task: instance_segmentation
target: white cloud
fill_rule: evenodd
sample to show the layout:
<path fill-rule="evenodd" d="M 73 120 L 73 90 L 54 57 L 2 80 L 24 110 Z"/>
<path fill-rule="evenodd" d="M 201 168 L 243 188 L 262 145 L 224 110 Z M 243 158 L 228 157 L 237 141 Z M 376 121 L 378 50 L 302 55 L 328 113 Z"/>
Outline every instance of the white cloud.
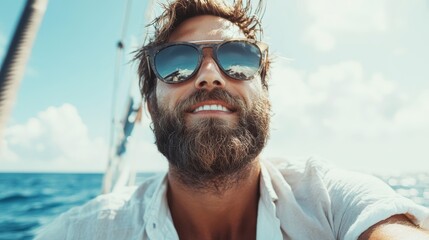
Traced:
<path fill-rule="evenodd" d="M 336 41 L 335 37 L 329 32 L 318 26 L 317 25 L 313 25 L 306 30 L 305 35 L 305 41 L 309 43 L 318 50 L 323 52 L 327 52 L 331 50 L 335 47 Z"/>
<path fill-rule="evenodd" d="M 18 161 L 18 156 L 13 152 L 9 149 L 9 143 L 4 139 L 1 140 L 0 149 L 0 158 L 2 161 L 9 162 L 14 162 Z"/>
<path fill-rule="evenodd" d="M 41 112 L 35 117 L 29 118 L 26 123 L 12 125 L 5 129 L 5 134 L 0 146 L 0 171 L 30 171 L 91 172 L 104 172 L 108 162 L 108 152 L 106 143 L 102 139 L 90 137 L 86 126 L 75 107 L 69 104 L 65 104 L 59 107 L 51 107 Z M 135 126 L 132 136 L 128 139 L 127 152 L 124 156 L 137 171 L 152 172 L 157 172 L 166 170 L 168 165 L 167 161 L 158 151 L 154 142 L 153 135 L 149 127 L 151 121 L 147 113 L 144 113 L 142 123 Z"/>
<path fill-rule="evenodd" d="M 388 80 L 380 73 L 366 74 L 360 63 L 355 61 L 347 61 L 332 65 L 321 66 L 316 71 L 309 73 L 288 67 L 279 67 L 273 74 L 273 79 L 282 79 L 283 81 L 273 82 L 271 93 L 279 118 L 283 118 L 304 126 L 312 126 L 316 128 L 328 130 L 337 134 L 354 134 L 364 136 L 375 136 L 409 130 L 413 128 L 426 128 L 425 122 L 429 122 L 429 111 L 427 103 L 429 94 L 422 91 L 417 97 L 408 97 L 411 95 L 399 91 L 394 82 Z M 414 119 L 411 124 L 409 119 Z"/>
<path fill-rule="evenodd" d="M 354 34 L 358 34 L 379 32 L 383 32 L 387 31 L 389 27 L 388 8 L 389 1 L 385 0 L 356 0 L 352 1 L 334 0 L 305 0 L 301 3 L 304 5 L 305 12 L 311 21 L 304 33 L 304 39 L 310 44 L 318 50 L 323 51 L 330 51 L 335 47 L 336 39 L 339 33 Z"/>
<path fill-rule="evenodd" d="M 75 107 L 69 104 L 65 104 L 59 107 L 51 107 L 41 112 L 35 117 L 30 118 L 26 123 L 9 126 L 5 131 L 0 161 L 2 161 L 2 170 L 15 171 L 103 171 L 107 164 L 107 150 L 105 142 L 99 138 L 91 138 L 85 125 Z"/>
<path fill-rule="evenodd" d="M 331 65 L 321 66 L 313 72 L 304 71 L 280 64 L 274 65 L 270 93 L 273 104 L 272 134 L 268 148 L 263 154 L 267 156 L 299 156 L 320 155 L 348 168 L 365 169 L 370 171 L 403 170 L 416 170 L 429 169 L 429 165 L 422 164 L 423 159 L 429 160 L 429 156 L 423 142 L 428 143 L 429 136 L 429 91 L 413 92 L 405 92 L 392 81 L 388 80 L 380 73 L 367 73 L 359 62 L 353 61 L 347 61 Z"/>
<path fill-rule="evenodd" d="M 423 129 L 423 128 L 427 130 L 429 127 L 428 125 L 429 121 L 429 90 L 424 91 L 413 99 L 412 100 L 408 99 L 408 102 L 412 102 L 410 105 L 401 109 L 395 114 L 394 119 L 395 124 L 400 127 L 415 131 L 419 131 Z"/>

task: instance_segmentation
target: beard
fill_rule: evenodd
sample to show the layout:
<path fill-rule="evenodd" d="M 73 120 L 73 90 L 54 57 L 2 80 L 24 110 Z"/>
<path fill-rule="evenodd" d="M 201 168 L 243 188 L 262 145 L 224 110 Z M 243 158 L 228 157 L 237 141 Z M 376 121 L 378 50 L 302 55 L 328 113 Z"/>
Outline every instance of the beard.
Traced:
<path fill-rule="evenodd" d="M 226 91 L 216 87 L 213 91 L 199 90 L 183 101 L 178 103 L 175 109 L 171 110 L 157 103 L 157 98 L 150 102 L 151 112 L 153 123 L 153 129 L 158 150 L 169 160 L 171 173 L 175 175 L 181 183 L 194 190 L 203 191 L 221 192 L 234 186 L 249 175 L 252 168 L 251 163 L 256 160 L 264 147 L 268 138 L 270 115 L 270 104 L 266 90 L 252 101 L 252 106 L 248 106 L 240 99 L 231 95 Z M 223 119 L 215 117 L 209 117 L 196 120 L 191 123 L 186 123 L 185 115 L 191 112 L 190 107 L 199 102 L 208 100 L 220 100 L 229 105 L 238 116 L 238 123 L 232 125 Z"/>

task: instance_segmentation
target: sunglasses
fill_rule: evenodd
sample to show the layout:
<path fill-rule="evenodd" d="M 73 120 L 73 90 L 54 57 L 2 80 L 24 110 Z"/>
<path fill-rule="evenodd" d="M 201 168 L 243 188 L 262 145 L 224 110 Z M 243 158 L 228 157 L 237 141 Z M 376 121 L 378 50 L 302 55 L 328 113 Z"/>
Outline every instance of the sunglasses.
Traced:
<path fill-rule="evenodd" d="M 252 40 L 243 40 L 210 40 L 186 42 L 177 42 L 167 43 L 147 49 L 147 55 L 151 69 L 155 74 L 157 78 L 166 83 L 180 83 L 191 79 L 198 71 L 203 60 L 203 48 L 212 48 L 213 52 L 213 58 L 223 73 L 229 77 L 238 80 L 247 80 L 251 79 L 261 72 L 264 63 L 268 54 L 268 46 L 264 43 Z"/>

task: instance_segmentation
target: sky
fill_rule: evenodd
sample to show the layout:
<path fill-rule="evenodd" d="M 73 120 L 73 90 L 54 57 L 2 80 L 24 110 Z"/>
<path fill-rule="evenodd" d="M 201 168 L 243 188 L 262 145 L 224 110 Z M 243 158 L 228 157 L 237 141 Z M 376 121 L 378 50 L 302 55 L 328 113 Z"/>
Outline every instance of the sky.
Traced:
<path fill-rule="evenodd" d="M 304 159 L 315 157 L 347 169 L 383 174 L 429 171 L 429 30 L 429 0 L 423 0 L 269 0 L 263 21 L 264 33 L 263 41 L 269 44 L 273 65 L 269 84 L 272 103 L 272 130 L 268 144 L 262 154 L 264 158 Z M 126 1 L 108 0 L 101 2 L 78 0 L 50 0 L 22 81 L 14 107 L 0 143 L 0 172 L 103 172 L 107 166 L 110 132 L 112 128 L 112 101 L 115 107 L 114 114 L 118 119 L 124 114 L 127 95 L 138 96 L 136 65 L 130 62 L 134 50 L 144 42 L 146 17 L 160 12 L 158 5 L 147 7 L 147 1 L 133 0 L 129 13 L 125 19 Z M 157 151 L 149 125 L 150 120 L 146 112 L 141 123 L 137 126 L 129 142 L 127 156 L 138 171 L 164 171 L 167 167 L 167 161 Z M 0 1 L 0 57 L 2 61 L 25 2 L 21 0 Z M 115 79 L 116 43 L 124 35 L 125 50 Z"/>

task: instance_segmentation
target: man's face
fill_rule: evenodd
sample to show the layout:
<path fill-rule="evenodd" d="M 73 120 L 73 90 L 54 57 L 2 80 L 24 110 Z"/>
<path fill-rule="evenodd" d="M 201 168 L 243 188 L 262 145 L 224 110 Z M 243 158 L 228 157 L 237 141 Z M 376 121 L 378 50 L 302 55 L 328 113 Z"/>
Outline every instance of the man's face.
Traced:
<path fill-rule="evenodd" d="M 212 49 L 204 49 L 204 60 L 198 72 L 194 78 L 183 83 L 175 84 L 168 84 L 158 80 L 156 90 L 156 95 L 159 103 L 163 104 L 171 110 L 175 109 L 178 103 L 184 100 L 197 90 L 204 89 L 209 91 L 215 88 L 222 88 L 226 90 L 231 94 L 238 97 L 250 105 L 257 96 L 261 94 L 262 90 L 261 80 L 259 75 L 252 80 L 248 81 L 242 81 L 229 78 L 223 74 L 212 57 Z M 236 38 L 245 38 L 245 36 L 237 26 L 222 18 L 208 15 L 191 18 L 181 24 L 173 33 L 168 42 L 194 41 L 205 40 L 220 40 Z M 212 117 L 221 118 L 232 124 L 237 121 L 237 114 L 211 111 L 205 111 L 191 114 L 186 114 L 186 119 L 189 124 L 203 118 Z"/>
<path fill-rule="evenodd" d="M 268 134 L 270 104 L 267 97 L 267 91 L 263 89 L 259 74 L 250 80 L 236 80 L 225 75 L 213 59 L 213 53 L 211 48 L 204 48 L 203 53 L 203 60 L 200 68 L 194 76 L 185 82 L 170 84 L 157 80 L 156 94 L 150 103 L 151 112 L 158 150 L 166 156 L 172 167 L 181 172 L 189 179 L 182 179 L 194 185 L 196 180 L 201 181 L 232 174 L 244 168 L 258 156 L 265 144 Z M 223 18 L 205 15 L 191 18 L 182 23 L 173 33 L 168 41 L 175 42 L 207 40 L 221 40 L 246 37 L 239 28 Z"/>

